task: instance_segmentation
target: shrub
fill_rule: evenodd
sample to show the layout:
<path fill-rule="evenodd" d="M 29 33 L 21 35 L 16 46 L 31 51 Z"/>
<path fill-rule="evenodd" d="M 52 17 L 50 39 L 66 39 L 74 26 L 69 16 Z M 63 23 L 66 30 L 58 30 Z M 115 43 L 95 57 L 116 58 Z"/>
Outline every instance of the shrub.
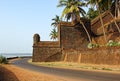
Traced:
<path fill-rule="evenodd" d="M 2 56 L 0 56 L 0 64 L 7 64 L 8 62 L 6 57 Z"/>
<path fill-rule="evenodd" d="M 114 42 L 113 40 L 109 40 L 107 44 L 107 46 L 120 46 L 120 42 Z"/>
<path fill-rule="evenodd" d="M 120 40 L 117 44 L 117 46 L 120 46 Z"/>
<path fill-rule="evenodd" d="M 91 49 L 95 47 L 100 47 L 98 46 L 100 45 L 96 44 L 89 43 L 88 46 L 89 49 Z"/>
<path fill-rule="evenodd" d="M 114 40 L 109 40 L 107 44 L 103 45 L 95 44 L 90 43 L 88 44 L 88 48 L 91 49 L 97 47 L 102 47 L 106 46 L 111 47 L 116 46 L 120 46 L 120 41 L 118 42 L 112 41 Z"/>
<path fill-rule="evenodd" d="M 89 43 L 88 46 L 89 49 L 92 49 L 93 48 L 93 44 L 91 43 Z"/>

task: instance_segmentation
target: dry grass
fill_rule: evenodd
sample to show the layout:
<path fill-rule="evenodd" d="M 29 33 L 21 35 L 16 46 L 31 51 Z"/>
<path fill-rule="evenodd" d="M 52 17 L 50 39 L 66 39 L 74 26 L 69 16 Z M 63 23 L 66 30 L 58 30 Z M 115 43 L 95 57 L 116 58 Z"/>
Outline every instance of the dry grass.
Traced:
<path fill-rule="evenodd" d="M 65 62 L 32 62 L 32 60 L 29 60 L 28 62 L 36 65 L 40 65 L 50 67 L 64 68 L 71 69 L 79 69 L 92 70 L 106 71 L 119 72 L 120 74 L 120 65 L 108 65 L 98 64 L 100 65 L 94 64 L 87 64 L 79 63 Z"/>

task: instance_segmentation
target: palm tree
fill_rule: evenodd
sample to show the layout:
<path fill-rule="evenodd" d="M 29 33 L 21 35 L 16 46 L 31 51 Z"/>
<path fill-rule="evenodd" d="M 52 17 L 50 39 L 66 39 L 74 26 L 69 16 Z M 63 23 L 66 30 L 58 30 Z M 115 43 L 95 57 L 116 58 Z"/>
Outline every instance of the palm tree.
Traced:
<path fill-rule="evenodd" d="M 120 29 L 115 19 L 116 19 L 117 15 L 117 11 L 119 10 L 119 5 L 118 7 L 119 0 L 102 0 L 101 9 L 103 10 L 104 8 L 104 11 L 108 10 L 108 12 L 111 16 L 113 20 L 113 21 L 115 24 L 120 34 Z M 115 18 L 111 12 L 112 3 L 114 6 L 115 4 Z"/>
<path fill-rule="evenodd" d="M 58 15 L 56 15 L 55 18 L 52 19 L 53 23 L 52 21 L 51 26 L 52 26 L 56 27 L 52 30 L 50 34 L 51 38 L 51 39 L 56 40 L 58 37 L 58 32 L 59 30 L 58 25 L 61 20 L 60 19 Z"/>
<path fill-rule="evenodd" d="M 98 16 L 98 11 L 96 10 L 92 7 L 90 8 L 89 9 L 87 13 L 88 20 L 89 19 L 91 20 Z"/>
<path fill-rule="evenodd" d="M 120 16 L 120 0 L 118 0 L 118 16 Z"/>
<path fill-rule="evenodd" d="M 117 16 L 117 12 L 119 8 L 118 7 L 119 0 L 114 0 L 115 8 L 115 19 Z"/>
<path fill-rule="evenodd" d="M 55 28 L 53 28 L 50 34 L 51 39 L 50 37 L 51 40 L 56 40 L 58 37 L 58 33 Z"/>
<path fill-rule="evenodd" d="M 96 6 L 96 8 L 98 11 L 99 16 L 101 24 L 103 30 L 104 38 L 104 39 L 107 44 L 107 41 L 105 31 L 103 22 L 101 13 L 103 12 L 102 6 L 104 5 L 101 5 L 105 2 L 102 2 L 107 0 L 87 0 L 89 4 Z"/>
<path fill-rule="evenodd" d="M 120 29 L 116 22 L 114 17 L 112 13 L 111 12 L 111 7 L 113 3 L 113 2 L 117 4 L 116 5 L 118 4 L 118 0 L 86 0 L 90 3 L 96 5 L 97 9 L 98 10 L 101 23 L 103 30 L 104 38 L 107 43 L 106 34 L 105 33 L 104 26 L 102 18 L 101 13 L 106 12 L 104 11 L 108 10 L 108 12 L 111 16 L 113 18 L 113 22 L 114 22 L 119 32 L 120 32 Z M 116 9 L 115 11 L 115 17 L 116 15 Z M 118 7 L 118 6 L 114 6 L 117 7 Z M 117 9 L 119 8 L 114 8 Z"/>
<path fill-rule="evenodd" d="M 108 8 L 109 10 L 108 9 L 109 13 L 113 19 L 114 22 L 120 34 L 120 29 L 115 19 L 116 19 L 118 13 L 117 13 L 119 10 L 119 5 L 118 7 L 119 1 L 120 0 L 113 0 L 114 2 L 112 4 L 115 5 L 115 18 L 113 15 L 110 10 L 110 8 Z M 111 0 L 111 2 L 112 2 L 112 1 Z M 113 5 L 111 5 L 111 6 L 112 6 Z"/>
<path fill-rule="evenodd" d="M 85 3 L 83 3 L 78 0 L 60 0 L 58 5 L 57 6 L 57 7 L 61 7 L 65 6 L 65 7 L 62 13 L 61 18 L 66 17 L 64 18 L 68 20 L 67 21 L 71 19 L 72 17 L 72 21 L 76 20 L 78 17 L 78 22 L 80 17 L 79 18 L 80 14 L 79 16 L 80 13 L 82 16 L 85 16 L 86 12 L 80 7 L 85 5 Z"/>
<path fill-rule="evenodd" d="M 58 15 L 56 15 L 55 18 L 52 19 L 52 21 L 55 21 L 51 23 L 51 26 L 57 27 L 60 21 L 60 19 Z"/>
<path fill-rule="evenodd" d="M 79 0 L 60 0 L 59 3 L 58 7 L 65 6 L 64 10 L 63 10 L 61 18 L 65 17 L 65 19 L 66 17 L 68 21 L 71 17 L 73 22 L 75 20 L 80 21 L 78 22 L 82 25 L 86 32 L 89 40 L 90 42 L 91 43 L 92 43 L 91 40 L 90 36 L 84 24 L 80 19 L 80 15 L 81 13 L 84 17 L 85 12 L 81 7 L 86 4 L 83 3 Z"/>

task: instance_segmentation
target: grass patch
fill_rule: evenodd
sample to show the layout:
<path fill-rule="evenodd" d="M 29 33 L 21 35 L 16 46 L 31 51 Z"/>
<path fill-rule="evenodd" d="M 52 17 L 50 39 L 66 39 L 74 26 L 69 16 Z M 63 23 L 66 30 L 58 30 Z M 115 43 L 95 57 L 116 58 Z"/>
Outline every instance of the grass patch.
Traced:
<path fill-rule="evenodd" d="M 112 67 L 111 69 L 111 66 L 106 65 L 102 65 L 88 64 L 77 63 L 69 62 L 32 62 L 32 59 L 28 60 L 29 63 L 34 64 L 40 66 L 53 67 L 60 68 L 64 68 L 77 69 L 83 69 L 94 70 L 98 70 L 111 71 L 120 71 L 120 67 L 115 66 L 117 67 Z"/>
<path fill-rule="evenodd" d="M 108 68 L 102 68 L 102 70 L 112 71 L 112 69 Z"/>

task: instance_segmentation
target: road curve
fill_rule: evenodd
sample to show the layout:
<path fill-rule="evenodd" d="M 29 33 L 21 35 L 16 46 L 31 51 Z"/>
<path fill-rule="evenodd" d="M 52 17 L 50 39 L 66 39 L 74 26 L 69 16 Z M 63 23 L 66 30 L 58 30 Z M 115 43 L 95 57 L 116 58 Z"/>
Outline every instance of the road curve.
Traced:
<path fill-rule="evenodd" d="M 63 78 L 67 80 L 69 79 L 69 81 L 120 81 L 120 74 L 116 73 L 99 72 L 93 71 L 76 70 L 65 69 L 55 68 L 40 66 L 38 66 L 30 64 L 27 62 L 28 58 L 22 58 L 24 59 L 14 61 L 11 63 L 17 66 L 21 67 L 25 69 L 30 69 L 28 70 L 36 71 L 42 73 L 53 75 L 58 77 Z"/>

